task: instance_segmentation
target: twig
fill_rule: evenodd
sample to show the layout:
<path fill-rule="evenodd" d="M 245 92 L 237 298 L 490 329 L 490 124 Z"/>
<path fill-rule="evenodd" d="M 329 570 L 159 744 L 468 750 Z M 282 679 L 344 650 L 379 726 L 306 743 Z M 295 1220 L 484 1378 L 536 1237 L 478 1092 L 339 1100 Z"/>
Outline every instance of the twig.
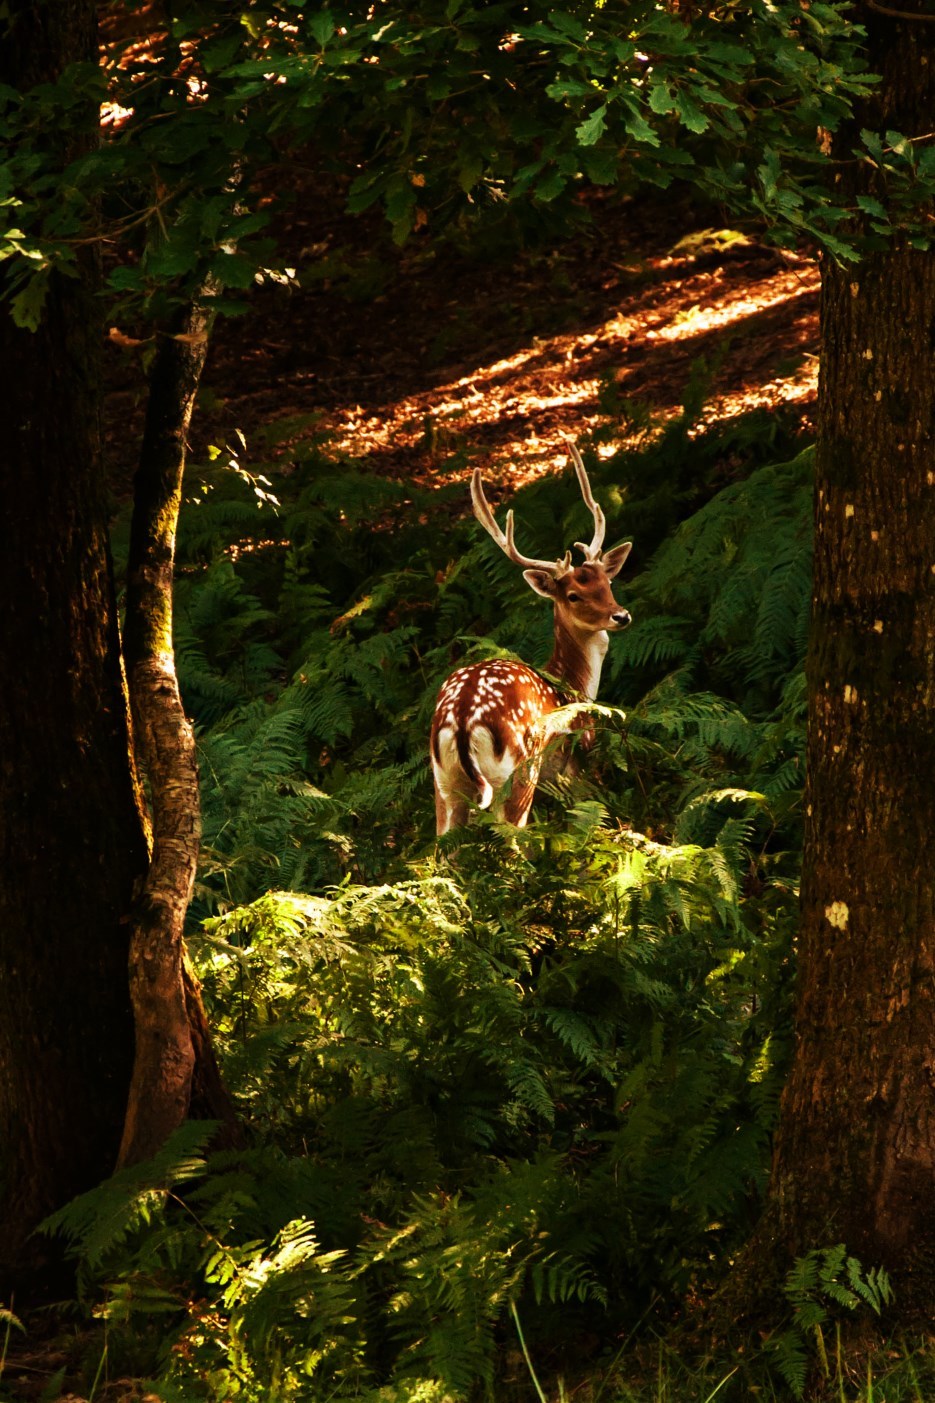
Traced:
<path fill-rule="evenodd" d="M 914 13 L 892 7 L 881 3 L 877 0 L 863 0 L 867 7 L 873 11 L 889 17 L 906 20 L 912 22 L 935 22 L 935 14 L 929 13 Z"/>

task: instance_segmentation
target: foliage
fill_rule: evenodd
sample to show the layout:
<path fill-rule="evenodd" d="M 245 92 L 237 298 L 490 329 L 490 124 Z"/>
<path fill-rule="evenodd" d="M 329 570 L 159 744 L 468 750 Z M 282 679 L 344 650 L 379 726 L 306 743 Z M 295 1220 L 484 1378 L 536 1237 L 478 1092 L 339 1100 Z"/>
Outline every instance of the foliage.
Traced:
<path fill-rule="evenodd" d="M 845 1245 L 839 1244 L 831 1248 L 815 1249 L 798 1259 L 787 1275 L 784 1292 L 793 1313 L 790 1325 L 769 1340 L 769 1349 L 774 1353 L 779 1371 L 796 1398 L 803 1398 L 809 1373 L 811 1345 L 814 1350 L 824 1376 L 830 1379 L 832 1372 L 823 1332 L 829 1325 L 832 1311 L 853 1313 L 862 1305 L 878 1316 L 894 1297 L 887 1273 L 881 1268 L 864 1269 L 857 1259 L 848 1255 Z"/>
<path fill-rule="evenodd" d="M 431 711 L 440 682 L 456 663 L 506 652 L 541 661 L 549 652 L 550 615 L 478 527 L 438 530 L 452 487 L 429 494 L 334 466 L 315 448 L 299 454 L 281 510 L 245 500 L 242 480 L 217 464 L 196 472 L 180 525 L 175 645 L 185 701 L 199 728 L 207 860 L 199 887 L 197 913 L 223 909 L 271 887 L 313 890 L 351 874 L 359 882 L 405 876 L 407 860 L 424 852 L 435 830 L 425 749 Z M 636 623 L 612 645 L 600 696 L 628 711 L 626 723 L 605 731 L 576 791 L 616 820 L 655 834 L 677 831 L 680 839 L 705 842 L 734 805 L 725 790 L 755 790 L 769 801 L 753 824 L 771 862 L 798 845 L 797 798 L 801 777 L 804 694 L 801 681 L 809 575 L 808 456 L 761 470 L 713 495 L 722 453 L 737 450 L 739 426 L 688 435 L 701 407 L 694 403 L 649 448 L 590 463 L 616 535 L 632 534 L 644 563 L 677 515 L 710 499 L 621 591 Z M 583 508 L 570 474 L 520 493 L 516 503 L 529 549 L 554 553 L 556 533 L 574 540 Z M 660 499 L 658 481 L 676 458 L 686 479 L 680 494 Z M 758 444 L 756 422 L 745 455 L 750 466 L 776 446 Z M 561 783 L 552 789 L 556 811 L 568 801 Z"/>
<path fill-rule="evenodd" d="M 107 1318 L 116 1350 L 145 1352 L 163 1398 L 462 1398 L 497 1387 L 502 1331 L 521 1315 L 532 1346 L 556 1359 L 590 1326 L 626 1331 L 707 1287 L 755 1214 L 788 1044 L 788 966 L 797 879 L 809 550 L 807 453 L 785 462 L 742 424 L 701 429 L 702 366 L 680 416 L 635 451 L 591 465 L 617 534 L 633 532 L 647 564 L 626 588 L 636 624 L 611 653 L 604 697 L 614 707 L 582 778 L 553 780 L 527 833 L 505 833 L 486 817 L 434 848 L 424 745 L 436 685 L 456 662 L 504 653 L 545 657 L 549 619 L 499 554 L 472 529 L 427 527 L 452 494 L 421 495 L 330 461 L 322 444 L 297 453 L 285 498 L 274 467 L 201 469 L 181 523 L 176 640 L 185 699 L 199 727 L 207 850 L 193 914 L 194 945 L 228 1078 L 252 1134 L 249 1151 L 209 1153 L 210 1127 L 186 1127 L 153 1163 L 116 1177 L 54 1217 L 82 1263 L 82 1295 Z M 219 311 L 237 312 L 257 279 L 290 280 L 267 237 L 266 199 L 288 161 L 312 159 L 359 212 L 382 205 L 397 242 L 506 211 L 536 222 L 575 217 L 584 181 L 631 191 L 683 181 L 765 223 L 779 243 L 808 238 L 842 260 L 885 243 L 897 228 L 922 249 L 935 165 L 926 137 L 865 129 L 849 153 L 859 175 L 840 181 L 840 139 L 875 83 L 852 7 L 837 3 L 627 7 L 625 25 L 615 7 L 474 5 L 224 6 L 205 0 L 144 37 L 123 27 L 139 7 L 113 5 L 103 70 L 77 64 L 34 91 L 0 90 L 0 247 L 14 319 L 35 328 L 52 274 L 73 275 L 85 244 L 107 240 L 109 309 L 161 335 L 174 308 L 210 285 Z M 809 1343 L 837 1307 L 881 1306 L 889 1286 L 837 1248 L 805 1257 L 787 1284 L 794 1323 L 770 1344 L 781 1375 L 801 1393 Z M 579 494 L 568 478 L 533 488 L 517 503 L 533 550 L 553 552 L 556 519 L 572 539 Z M 50 132 L 91 131 L 100 99 L 111 117 L 101 146 L 51 141 Z M 724 471 L 726 440 L 747 434 L 743 472 Z"/>
<path fill-rule="evenodd" d="M 435 848 L 425 740 L 436 684 L 458 660 L 515 649 L 532 659 L 548 651 L 548 614 L 480 530 L 440 514 L 449 488 L 428 497 L 330 462 L 320 446 L 299 456 L 286 480 L 272 463 L 233 473 L 218 459 L 193 474 L 181 523 L 176 642 L 186 703 L 198 722 L 208 851 L 197 898 L 204 925 L 191 939 L 225 1070 L 253 1139 L 246 1153 L 205 1155 L 196 1138 L 172 1143 L 159 1163 L 106 1184 L 56 1217 L 84 1262 L 83 1292 L 108 1318 L 110 1347 L 159 1375 L 164 1398 L 468 1397 L 476 1387 L 499 1388 L 503 1333 L 515 1311 L 532 1352 L 556 1362 L 582 1331 L 625 1329 L 707 1287 L 754 1220 L 788 1047 L 788 957 L 795 912 L 802 707 L 800 618 L 807 593 L 809 455 L 763 467 L 759 427 L 697 432 L 702 397 L 693 393 L 683 415 L 639 451 L 588 462 L 617 537 L 634 520 L 645 569 L 620 591 L 638 622 L 614 644 L 599 742 L 578 780 L 556 779 L 525 832 L 504 831 L 485 814 Z M 522 492 L 516 503 L 528 549 L 554 554 L 556 525 L 572 540 L 584 509 L 570 474 Z M 748 477 L 718 488 L 725 447 L 747 432 Z M 683 487 L 660 499 L 659 464 L 683 464 Z"/>
<path fill-rule="evenodd" d="M 103 1309 L 115 1330 L 160 1315 L 173 1349 L 161 1365 L 184 1397 L 364 1397 L 384 1384 L 466 1398 L 477 1379 L 493 1387 L 498 1326 L 509 1303 L 518 1301 L 534 1341 L 606 1308 L 616 1320 L 636 1319 L 648 1294 L 671 1300 L 707 1279 L 717 1255 L 747 1231 L 782 1073 L 785 1032 L 774 1024 L 776 985 L 786 954 L 791 911 L 777 908 L 762 930 L 748 930 L 737 903 L 744 861 L 731 818 L 710 847 L 669 847 L 605 828 L 586 806 L 567 828 L 545 824 L 525 833 L 496 885 L 488 876 L 509 837 L 487 822 L 459 848 L 457 867 L 442 855 L 415 868 L 406 883 L 340 889 L 315 898 L 275 892 L 210 923 L 195 949 L 229 1078 L 258 1140 L 255 1150 L 210 1157 L 201 1182 L 189 1188 L 192 1143 L 176 1143 L 148 1170 L 110 1182 L 58 1214 L 54 1225 L 79 1241 L 88 1268 L 107 1282 Z"/>
<path fill-rule="evenodd" d="M 865 32 L 845 3 L 715 4 L 698 8 L 629 5 L 624 26 L 614 6 L 475 5 L 466 0 L 433 0 L 420 6 L 343 4 L 303 12 L 292 2 L 232 7 L 214 0 L 176 8 L 162 30 L 130 1 L 109 7 L 101 71 L 86 63 L 69 65 L 55 83 L 0 91 L 0 124 L 6 155 L 0 167 L 0 260 L 7 260 L 13 316 L 25 327 L 37 325 L 51 272 L 74 273 L 83 243 L 104 237 L 113 258 L 108 274 L 112 314 L 164 323 L 171 307 L 212 285 L 219 310 L 237 312 L 256 278 L 292 279 L 295 269 L 269 268 L 275 250 L 267 235 L 268 172 L 315 153 L 316 175 L 338 174 L 354 212 L 382 204 L 396 240 L 507 210 L 527 210 L 552 225 L 584 181 L 625 189 L 691 180 L 708 196 L 763 223 L 779 242 L 813 239 L 842 259 L 887 241 L 897 227 L 927 248 L 926 206 L 933 189 L 935 154 L 912 133 L 865 130 L 848 156 L 868 172 L 868 191 L 851 198 L 817 133 L 836 133 L 874 86 L 864 50 Z M 88 124 L 103 101 L 107 118 L 103 143 L 74 154 L 49 135 Z"/>

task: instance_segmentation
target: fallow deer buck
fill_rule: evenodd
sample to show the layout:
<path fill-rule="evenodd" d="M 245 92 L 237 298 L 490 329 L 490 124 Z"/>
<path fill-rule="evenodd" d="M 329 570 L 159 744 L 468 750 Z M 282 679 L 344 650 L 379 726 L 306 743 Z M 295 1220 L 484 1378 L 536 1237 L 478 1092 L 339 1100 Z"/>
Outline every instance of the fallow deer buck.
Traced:
<path fill-rule="evenodd" d="M 505 532 L 501 530 L 484 495 L 480 469 L 475 469 L 470 490 L 475 516 L 510 559 L 523 568 L 524 578 L 534 591 L 554 602 L 554 650 L 543 671 L 558 680 L 559 686 L 524 663 L 498 659 L 459 668 L 446 680 L 438 696 L 431 731 L 431 756 L 435 785 L 437 830 L 440 835 L 466 822 L 471 800 L 483 809 L 490 807 L 498 790 L 512 777 L 510 791 L 500 807 L 503 820 L 523 828 L 530 811 L 549 734 L 548 717 L 570 701 L 595 699 L 610 632 L 623 630 L 631 617 L 615 600 L 609 582 L 619 573 L 631 549 L 631 542 L 601 553 L 606 526 L 604 514 L 593 496 L 586 470 L 575 444 L 569 446 L 584 501 L 593 515 L 594 532 L 590 545 L 575 542 L 585 561 L 574 568 L 570 550 L 556 563 L 520 555 L 514 543 L 513 511 L 507 513 Z"/>

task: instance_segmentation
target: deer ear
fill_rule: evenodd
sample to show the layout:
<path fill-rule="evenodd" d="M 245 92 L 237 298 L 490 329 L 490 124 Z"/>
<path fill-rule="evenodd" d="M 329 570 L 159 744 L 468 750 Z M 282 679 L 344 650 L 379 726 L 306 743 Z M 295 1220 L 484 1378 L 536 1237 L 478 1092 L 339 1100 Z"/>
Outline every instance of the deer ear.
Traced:
<path fill-rule="evenodd" d="M 536 593 L 542 596 L 553 598 L 555 594 L 555 578 L 549 572 L 539 569 L 528 569 L 523 572 L 524 579 Z"/>
<path fill-rule="evenodd" d="M 632 548 L 632 542 L 626 542 L 604 553 L 601 559 L 602 566 L 609 579 L 613 579 L 618 574 L 625 562 Z"/>

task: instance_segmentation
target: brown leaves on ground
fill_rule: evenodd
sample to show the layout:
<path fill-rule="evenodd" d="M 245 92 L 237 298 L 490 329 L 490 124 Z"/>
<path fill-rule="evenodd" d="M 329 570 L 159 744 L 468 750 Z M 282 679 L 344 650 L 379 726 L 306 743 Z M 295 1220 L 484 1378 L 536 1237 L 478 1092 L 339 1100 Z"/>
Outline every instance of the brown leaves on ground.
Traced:
<path fill-rule="evenodd" d="M 686 208 L 660 212 L 597 204 L 591 226 L 555 248 L 494 263 L 412 245 L 402 252 L 388 251 L 371 224 L 343 217 L 314 230 L 295 210 L 283 232 L 299 277 L 299 288 L 268 283 L 256 290 L 250 315 L 218 323 L 193 432 L 194 459 L 243 430 L 254 461 L 265 454 L 257 441 L 267 427 L 284 470 L 296 447 L 314 436 L 338 457 L 355 458 L 370 470 L 428 485 L 456 480 L 479 463 L 493 485 L 526 481 L 566 463 L 563 433 L 579 439 L 598 429 L 602 445 L 632 443 L 678 411 L 695 362 L 704 357 L 711 383 L 703 420 L 759 408 L 807 426 L 813 414 L 817 373 L 817 267 L 810 259 L 770 249 L 727 231 L 696 230 L 685 237 Z M 132 465 L 142 409 L 142 383 L 138 381 L 109 397 L 108 451 L 118 481 Z"/>

